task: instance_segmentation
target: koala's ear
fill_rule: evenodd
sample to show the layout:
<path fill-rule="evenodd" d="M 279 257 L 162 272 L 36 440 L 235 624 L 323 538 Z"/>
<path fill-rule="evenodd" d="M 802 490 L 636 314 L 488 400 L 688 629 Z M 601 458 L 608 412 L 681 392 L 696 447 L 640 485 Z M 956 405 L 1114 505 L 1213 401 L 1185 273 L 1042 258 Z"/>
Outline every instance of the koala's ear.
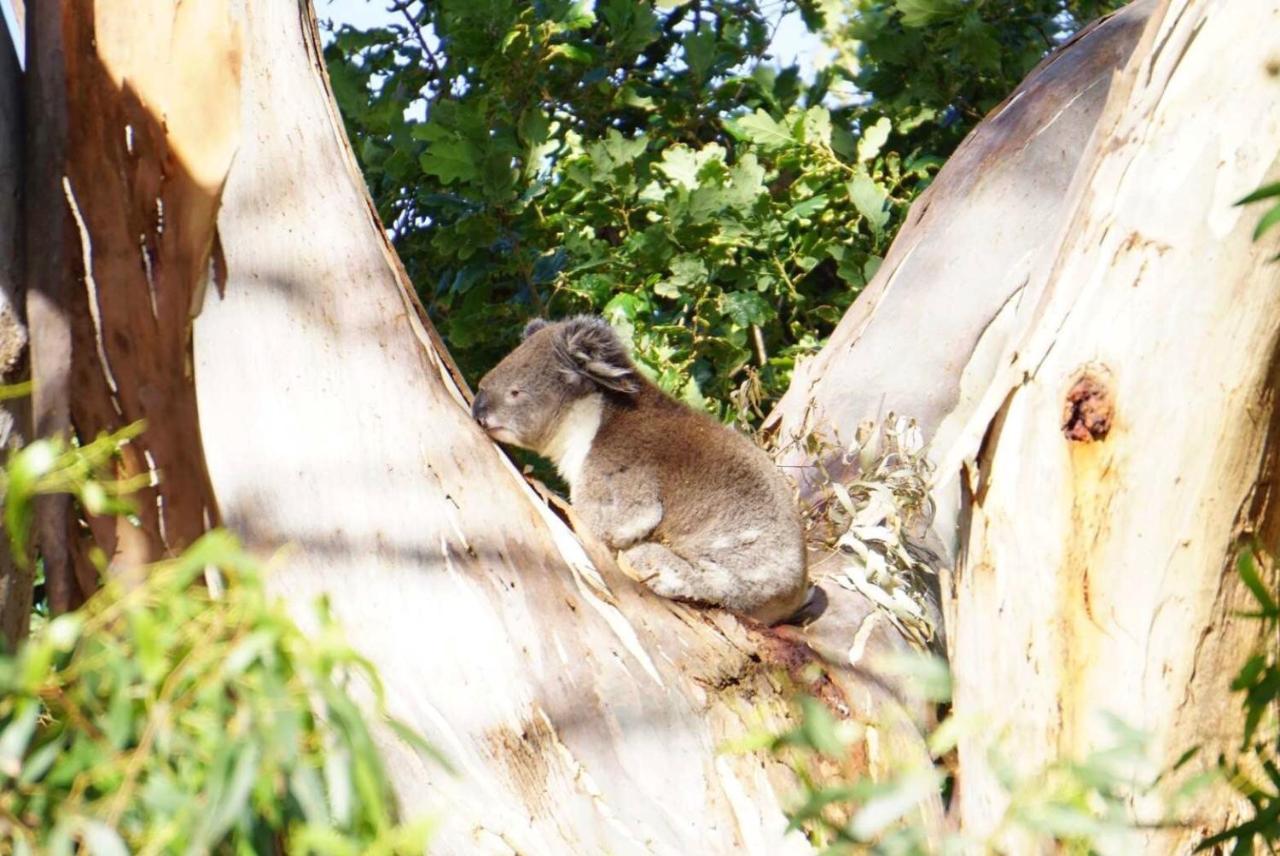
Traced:
<path fill-rule="evenodd" d="M 522 341 L 548 325 L 548 321 L 541 318 L 534 318 L 527 323 L 522 333 L 521 337 Z"/>
<path fill-rule="evenodd" d="M 565 364 L 566 372 L 603 388 L 626 394 L 635 394 L 640 388 L 635 369 L 616 333 L 603 319 L 593 316 L 578 316 L 563 323 L 557 333 L 557 350 Z"/>

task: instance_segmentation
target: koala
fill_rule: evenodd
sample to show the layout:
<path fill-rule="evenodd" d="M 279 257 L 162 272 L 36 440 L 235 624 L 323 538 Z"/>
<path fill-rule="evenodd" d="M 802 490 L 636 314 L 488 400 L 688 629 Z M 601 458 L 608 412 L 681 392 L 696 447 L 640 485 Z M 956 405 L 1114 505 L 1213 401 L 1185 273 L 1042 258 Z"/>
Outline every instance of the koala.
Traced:
<path fill-rule="evenodd" d="M 569 487 L 571 504 L 593 534 L 626 559 L 655 593 L 668 598 L 724 607 L 768 624 L 784 621 L 804 605 L 809 591 L 803 529 L 787 482 L 765 453 L 743 435 L 667 396 L 637 371 L 613 329 L 599 317 L 581 316 L 554 323 L 536 319 L 525 328 L 523 342 L 481 380 L 472 408 L 473 416 L 494 440 L 526 448 L 552 460 Z"/>

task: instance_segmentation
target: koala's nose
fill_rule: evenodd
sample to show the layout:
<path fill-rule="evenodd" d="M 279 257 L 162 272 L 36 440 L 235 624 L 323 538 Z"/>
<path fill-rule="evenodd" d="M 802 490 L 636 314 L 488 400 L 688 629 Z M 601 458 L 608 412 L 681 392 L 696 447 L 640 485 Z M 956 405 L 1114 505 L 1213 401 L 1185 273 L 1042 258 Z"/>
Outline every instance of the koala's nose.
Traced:
<path fill-rule="evenodd" d="M 482 425 L 485 425 L 487 415 L 490 408 L 490 400 L 488 394 L 483 390 L 479 390 L 474 398 L 471 411 L 474 419 Z"/>

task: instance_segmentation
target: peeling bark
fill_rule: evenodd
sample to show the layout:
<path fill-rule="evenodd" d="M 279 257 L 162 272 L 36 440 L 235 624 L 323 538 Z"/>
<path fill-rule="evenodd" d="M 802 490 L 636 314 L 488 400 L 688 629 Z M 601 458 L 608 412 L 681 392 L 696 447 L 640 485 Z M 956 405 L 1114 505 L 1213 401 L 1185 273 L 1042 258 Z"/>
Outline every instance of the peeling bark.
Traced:
<path fill-rule="evenodd" d="M 190 327 L 207 279 L 220 191 L 238 138 L 237 115 L 239 60 L 237 36 L 220 2 L 130 3 L 127 10 L 92 2 L 48 3 L 33 11 L 32 103 L 42 120 L 33 132 L 30 237 L 32 265 L 31 316 L 37 347 L 33 355 L 38 431 L 43 435 L 73 430 L 84 439 L 147 418 L 148 431 L 123 449 L 117 475 L 151 480 L 136 495 L 137 524 L 116 517 L 89 517 L 93 538 L 119 570 L 179 552 L 218 518 L 205 472 L 191 371 Z M 49 501 L 41 509 L 39 541 L 55 610 L 72 607 L 96 586 L 96 572 L 78 546 L 64 501 Z"/>

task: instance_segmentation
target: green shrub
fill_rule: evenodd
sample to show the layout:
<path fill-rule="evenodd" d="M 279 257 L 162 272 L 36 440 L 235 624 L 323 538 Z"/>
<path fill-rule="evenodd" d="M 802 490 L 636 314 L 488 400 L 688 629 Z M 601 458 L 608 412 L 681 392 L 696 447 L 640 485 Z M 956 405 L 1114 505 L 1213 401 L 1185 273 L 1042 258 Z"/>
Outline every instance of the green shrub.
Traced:
<path fill-rule="evenodd" d="M 1244 617 L 1258 622 L 1257 643 L 1232 681 L 1231 690 L 1240 694 L 1245 720 L 1239 755 L 1234 758 L 1222 758 L 1219 763 L 1227 781 L 1249 802 L 1253 813 L 1248 819 L 1205 839 L 1198 849 L 1222 848 L 1229 844 L 1233 856 L 1243 856 L 1257 852 L 1275 852 L 1280 842 L 1280 723 L 1277 719 L 1280 708 L 1280 603 L 1264 577 L 1263 568 L 1274 569 L 1272 558 L 1251 545 L 1242 551 L 1237 562 L 1238 573 L 1256 601 L 1257 609 Z"/>
<path fill-rule="evenodd" d="M 226 532 L 210 532 L 177 560 L 146 568 L 145 580 L 131 588 L 113 581 L 78 611 L 51 619 L 13 656 L 0 656 L 0 850 L 33 853 L 220 852 L 232 853 L 421 853 L 426 829 L 397 825 L 392 794 L 361 711 L 346 688 L 354 678 L 381 696 L 374 669 L 347 646 L 326 609 L 319 608 L 318 632 L 305 636 L 264 591 L 260 570 Z M 223 589 L 216 598 L 199 579 L 215 567 Z"/>
<path fill-rule="evenodd" d="M 0 852 L 66 854 L 185 853 L 422 853 L 427 829 L 423 824 L 400 825 L 390 787 L 353 688 L 382 711 L 382 691 L 374 668 L 348 646 L 323 603 L 318 606 L 316 631 L 304 635 L 263 586 L 264 571 L 225 531 L 213 531 L 178 557 L 110 580 L 82 609 L 39 623 L 16 654 L 0 654 Z M 110 480 L 112 457 L 142 426 L 134 426 L 83 446 L 56 440 L 40 440 L 12 455 L 0 474 L 0 493 L 9 540 L 19 561 L 27 561 L 26 533 L 35 496 L 70 492 L 93 513 L 127 514 L 128 484 Z M 386 720 L 403 738 L 425 752 L 431 749 L 407 729 Z"/>
<path fill-rule="evenodd" d="M 965 133 L 1051 49 L 1090 16 L 1120 4 L 1114 0 L 1022 0 L 994 5 L 921 0 L 843 4 L 817 0 L 778 4 L 747 0 L 600 0 L 594 4 L 567 0 L 400 0 L 395 24 L 363 32 L 343 27 L 332 34 L 324 53 L 340 108 L 375 204 L 427 308 L 465 374 L 474 380 L 511 348 L 529 317 L 600 311 L 632 337 L 640 363 L 669 391 L 728 418 L 755 424 L 786 388 L 795 361 L 818 348 L 878 266 L 909 204 Z M 835 59 L 804 80 L 798 67 L 778 68 L 770 54 L 776 16 L 793 10 L 831 45 Z"/>

